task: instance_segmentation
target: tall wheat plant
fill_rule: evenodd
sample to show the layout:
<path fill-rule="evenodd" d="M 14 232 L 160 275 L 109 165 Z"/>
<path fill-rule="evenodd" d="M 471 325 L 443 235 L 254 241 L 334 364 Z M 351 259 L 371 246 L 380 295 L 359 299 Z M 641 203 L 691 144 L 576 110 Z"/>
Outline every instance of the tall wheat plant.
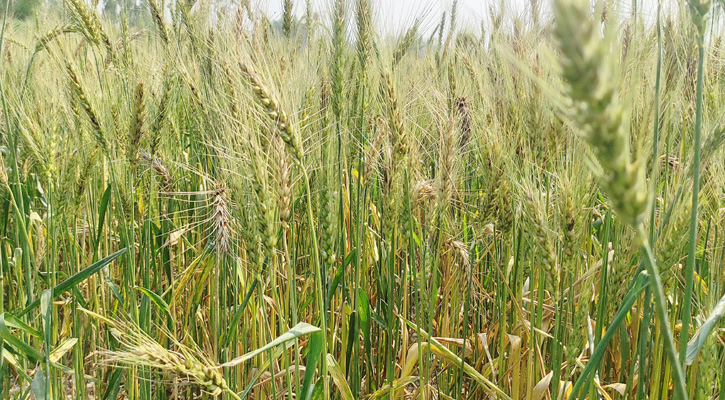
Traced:
<path fill-rule="evenodd" d="M 567 93 L 572 105 L 572 117 L 581 132 L 581 137 L 588 143 L 593 154 L 593 165 L 602 191 L 607 195 L 612 208 L 623 222 L 633 228 L 645 259 L 646 268 L 652 282 L 655 298 L 655 308 L 665 342 L 665 349 L 673 370 L 676 398 L 683 399 L 687 398 L 686 384 L 682 366 L 679 360 L 674 338 L 670 325 L 666 299 L 660 275 L 644 223 L 652 204 L 652 199 L 646 180 L 646 169 L 643 157 L 632 159 L 630 147 L 630 137 L 625 111 L 618 94 L 616 70 L 610 55 L 610 42 L 601 35 L 599 26 L 595 23 L 587 0 L 560 0 L 555 3 L 556 32 L 562 57 L 562 77 L 568 84 Z"/>

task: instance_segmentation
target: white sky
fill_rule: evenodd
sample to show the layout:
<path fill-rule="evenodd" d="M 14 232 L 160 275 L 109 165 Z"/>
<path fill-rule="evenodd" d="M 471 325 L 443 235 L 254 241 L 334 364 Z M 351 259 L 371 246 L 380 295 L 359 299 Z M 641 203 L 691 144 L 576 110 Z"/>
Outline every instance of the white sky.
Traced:
<path fill-rule="evenodd" d="M 446 11 L 446 18 L 449 18 L 453 0 L 372 0 L 378 29 L 389 34 L 397 34 L 406 30 L 412 25 L 416 18 L 420 17 L 422 22 L 420 31 L 424 35 L 431 33 L 439 23 L 442 13 Z M 480 25 L 482 20 L 489 21 L 491 7 L 497 10 L 502 3 L 507 16 L 529 16 L 529 8 L 530 0 L 458 0 L 457 29 L 472 30 L 480 33 Z M 657 0 L 614 0 L 621 12 L 629 13 L 633 5 L 633 1 L 637 1 L 638 7 L 648 19 L 655 19 Z M 281 18 L 283 0 L 257 0 L 257 4 L 262 10 L 266 10 L 270 19 L 275 20 Z M 327 17 L 332 14 L 333 0 L 311 0 L 313 9 L 323 17 Z M 299 16 L 303 16 L 305 12 L 306 0 L 294 0 L 294 13 Z M 541 12 L 545 14 L 549 12 L 551 0 L 539 0 Z M 350 8 L 350 12 L 354 12 L 354 0 L 346 0 Z M 671 6 L 678 0 L 661 0 Z"/>

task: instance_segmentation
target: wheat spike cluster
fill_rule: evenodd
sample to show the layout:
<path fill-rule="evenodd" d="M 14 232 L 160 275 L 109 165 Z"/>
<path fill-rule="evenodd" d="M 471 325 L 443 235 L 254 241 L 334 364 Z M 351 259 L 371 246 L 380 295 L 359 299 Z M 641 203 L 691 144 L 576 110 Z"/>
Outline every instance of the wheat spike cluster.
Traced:
<path fill-rule="evenodd" d="M 0 400 L 59 399 L 294 399 L 298 400 L 575 399 L 725 399 L 725 117 L 725 36 L 723 4 L 701 0 L 621 3 L 604 0 L 557 0 L 482 4 L 468 0 L 415 5 L 400 18 L 397 2 L 369 0 L 175 1 L 16 0 L 3 2 L 0 60 Z"/>

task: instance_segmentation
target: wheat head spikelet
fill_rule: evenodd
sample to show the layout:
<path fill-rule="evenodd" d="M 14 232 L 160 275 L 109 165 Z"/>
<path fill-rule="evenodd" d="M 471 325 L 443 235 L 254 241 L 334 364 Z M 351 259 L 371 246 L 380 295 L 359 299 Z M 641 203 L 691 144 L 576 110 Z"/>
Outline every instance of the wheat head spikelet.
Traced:
<path fill-rule="evenodd" d="M 599 27 L 590 15 L 588 0 L 560 0 L 555 3 L 556 26 L 555 31 L 562 57 L 561 65 L 562 75 L 568 86 L 567 93 L 573 103 L 573 117 L 581 130 L 583 139 L 589 144 L 601 169 L 597 173 L 600 186 L 608 196 L 612 207 L 623 222 L 634 227 L 639 226 L 647 215 L 651 201 L 645 175 L 645 166 L 642 159 L 631 161 L 630 150 L 630 136 L 624 116 L 624 108 L 618 99 L 617 80 L 610 55 L 609 44 L 600 36 Z"/>
<path fill-rule="evenodd" d="M 239 64 L 241 69 L 251 86 L 257 100 L 263 107 L 268 117 L 274 121 L 279 134 L 288 147 L 291 155 L 295 163 L 300 163 L 302 159 L 303 151 L 301 138 L 290 122 L 286 113 L 276 98 L 263 82 L 261 78 L 250 64 L 240 62 Z"/>

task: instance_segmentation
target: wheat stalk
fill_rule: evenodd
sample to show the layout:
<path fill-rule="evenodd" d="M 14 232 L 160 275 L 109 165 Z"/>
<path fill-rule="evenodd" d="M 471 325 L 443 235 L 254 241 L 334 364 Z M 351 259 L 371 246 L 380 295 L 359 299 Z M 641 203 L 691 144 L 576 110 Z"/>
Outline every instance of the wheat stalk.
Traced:
<path fill-rule="evenodd" d="M 127 160 L 131 166 L 135 166 L 138 161 L 138 154 L 140 142 L 144 131 L 144 126 L 146 115 L 145 103 L 144 98 L 145 94 L 143 82 L 139 82 L 135 91 L 135 99 L 132 118 L 129 128 L 127 150 Z"/>

